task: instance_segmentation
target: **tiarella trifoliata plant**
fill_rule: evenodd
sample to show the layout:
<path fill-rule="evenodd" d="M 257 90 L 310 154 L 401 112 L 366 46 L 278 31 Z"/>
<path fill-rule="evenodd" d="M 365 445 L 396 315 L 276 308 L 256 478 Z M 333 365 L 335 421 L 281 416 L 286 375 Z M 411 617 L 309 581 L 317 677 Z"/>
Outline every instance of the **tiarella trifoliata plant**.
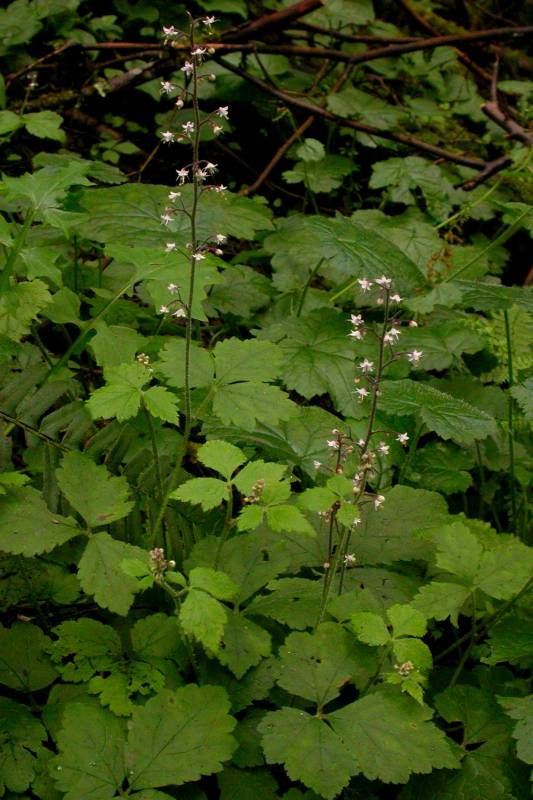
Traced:
<path fill-rule="evenodd" d="M 178 5 L 114 2 L 112 14 L 98 16 L 90 3 L 15 0 L 0 9 L 0 372 L 0 798 L 7 800 L 275 800 L 523 800 L 531 791 L 533 552 L 530 526 L 533 465 L 532 298 L 529 252 L 532 189 L 527 27 L 508 26 L 499 4 L 388 3 L 275 2 L 249 12 L 239 0 L 206 1 L 188 11 Z M 506 15 L 524 15 L 516 2 Z"/>

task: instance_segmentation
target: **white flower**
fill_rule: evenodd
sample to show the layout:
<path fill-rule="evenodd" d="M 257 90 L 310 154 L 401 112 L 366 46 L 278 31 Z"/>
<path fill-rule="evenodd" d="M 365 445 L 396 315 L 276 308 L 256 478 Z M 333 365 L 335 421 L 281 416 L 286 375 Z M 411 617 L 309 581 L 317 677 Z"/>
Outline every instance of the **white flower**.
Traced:
<path fill-rule="evenodd" d="M 384 455 L 388 455 L 391 447 L 384 442 L 382 440 L 379 444 L 377 449 L 379 453 L 383 454 Z"/>
<path fill-rule="evenodd" d="M 180 34 L 179 30 L 175 28 L 176 27 L 172 25 L 167 27 L 163 26 L 163 32 L 166 37 L 175 37 L 180 35 Z"/>
<path fill-rule="evenodd" d="M 161 138 L 165 143 L 169 143 L 174 141 L 174 135 L 172 131 L 166 130 L 168 131 L 165 131 L 161 132 Z"/>
<path fill-rule="evenodd" d="M 169 313 L 169 308 L 165 305 L 161 305 L 159 309 L 159 313 L 161 314 L 165 314 Z"/>
<path fill-rule="evenodd" d="M 204 167 L 204 170 L 209 174 L 213 174 L 216 172 L 217 168 L 217 164 L 211 162 L 207 162 Z"/>
<path fill-rule="evenodd" d="M 215 191 L 218 193 L 224 193 L 227 189 L 228 188 L 224 185 L 222 184 L 215 186 Z"/>
<path fill-rule="evenodd" d="M 377 509 L 383 504 L 385 500 L 385 496 L 381 495 L 377 495 L 374 499 L 374 505 L 375 509 Z"/>
<path fill-rule="evenodd" d="M 195 173 L 196 177 L 201 181 L 206 179 L 208 177 L 208 173 L 203 169 L 198 168 Z"/>
<path fill-rule="evenodd" d="M 177 169 L 176 172 L 181 185 L 182 184 L 183 184 L 188 177 L 189 173 L 189 172 L 188 168 Z"/>
<path fill-rule="evenodd" d="M 202 23 L 208 27 L 212 26 L 217 20 L 214 16 L 207 16 L 202 19 Z"/>
<path fill-rule="evenodd" d="M 399 339 L 401 332 L 398 328 L 394 327 L 386 332 L 383 338 L 384 342 L 389 344 L 393 344 Z"/>
<path fill-rule="evenodd" d="M 414 365 L 418 364 L 422 355 L 423 355 L 423 351 L 419 351 L 415 349 L 414 350 L 408 353 L 407 354 L 407 358 L 410 363 Z"/>
<path fill-rule="evenodd" d="M 223 131 L 223 127 L 217 124 L 213 124 L 212 128 L 214 135 L 218 135 L 219 134 Z"/>
<path fill-rule="evenodd" d="M 406 433 L 400 433 L 396 436 L 396 440 L 401 444 L 406 445 L 409 440 L 409 435 Z"/>
<path fill-rule="evenodd" d="M 184 101 L 180 96 L 176 101 L 175 105 L 178 109 L 182 109 L 184 105 Z"/>
<path fill-rule="evenodd" d="M 181 197 L 181 192 L 177 191 L 170 191 L 168 195 L 168 199 L 172 201 L 174 201 L 180 197 Z"/>
<path fill-rule="evenodd" d="M 182 307 L 173 312 L 172 316 L 176 318 L 184 318 L 188 315 L 187 314 L 184 308 Z"/>
<path fill-rule="evenodd" d="M 188 76 L 192 74 L 194 70 L 194 65 L 190 62 L 185 60 L 185 64 L 181 67 L 181 71 L 182 71 Z"/>
<path fill-rule="evenodd" d="M 351 314 L 350 319 L 350 323 L 354 326 L 362 325 L 364 321 L 362 315 L 359 315 Z"/>
<path fill-rule="evenodd" d="M 391 286 L 392 280 L 384 275 L 379 278 L 375 280 L 375 283 L 385 288 L 389 288 Z"/>
<path fill-rule="evenodd" d="M 320 461 L 316 460 L 314 460 L 313 463 L 314 468 L 318 470 L 322 465 Z"/>
<path fill-rule="evenodd" d="M 162 216 L 160 217 L 162 224 L 167 225 L 173 220 L 173 217 L 168 213 L 166 212 L 160 215 Z"/>
<path fill-rule="evenodd" d="M 337 450 L 340 448 L 340 443 L 336 440 L 328 440 L 327 442 L 327 446 L 332 449 Z"/>
<path fill-rule="evenodd" d="M 361 438 L 360 438 L 357 443 L 360 448 L 362 448 L 364 447 L 366 443 L 365 439 Z"/>
<path fill-rule="evenodd" d="M 400 303 L 402 300 L 402 298 L 398 293 L 391 295 L 390 300 L 392 301 L 390 302 Z"/>
<path fill-rule="evenodd" d="M 165 251 L 166 253 L 170 253 L 174 251 L 175 250 L 177 246 L 175 242 L 167 242 L 165 246 Z"/>
<path fill-rule="evenodd" d="M 191 135 L 194 131 L 194 123 L 191 121 L 187 121 L 186 123 L 182 124 L 182 128 L 185 135 Z"/>
<path fill-rule="evenodd" d="M 227 120 L 229 117 L 229 107 L 227 106 L 220 106 L 215 112 L 218 117 L 222 118 Z"/>
<path fill-rule="evenodd" d="M 344 565 L 348 567 L 351 566 L 355 565 L 357 563 L 357 559 L 355 555 L 356 554 L 346 554 L 344 558 Z"/>
<path fill-rule="evenodd" d="M 355 327 L 348 335 L 349 337 L 354 339 L 357 340 L 361 340 L 364 338 L 364 334 L 360 329 L 356 328 Z"/>
<path fill-rule="evenodd" d="M 360 400 L 362 400 L 369 395 L 369 393 L 367 389 L 363 387 L 356 389 L 356 392 L 355 392 L 358 396 Z"/>
<path fill-rule="evenodd" d="M 207 52 L 206 48 L 196 47 L 191 52 L 191 56 L 201 58 Z"/>
<path fill-rule="evenodd" d="M 222 244 L 226 242 L 227 240 L 227 236 L 223 234 L 217 234 L 215 238 L 217 243 L 220 244 Z"/>
<path fill-rule="evenodd" d="M 205 259 L 205 255 L 202 253 L 198 251 L 192 254 L 192 258 L 197 262 Z"/>
<path fill-rule="evenodd" d="M 418 327 L 418 323 L 414 320 L 410 320 L 408 324 L 410 326 L 408 327 L 414 328 Z"/>
<path fill-rule="evenodd" d="M 167 290 L 172 294 L 176 294 L 179 290 L 179 286 L 174 283 L 169 283 L 167 287 Z"/>
<path fill-rule="evenodd" d="M 372 361 L 369 360 L 365 358 L 362 362 L 359 363 L 359 368 L 362 372 L 367 373 L 373 371 L 374 366 Z"/>
<path fill-rule="evenodd" d="M 223 250 L 220 248 L 216 248 L 213 252 L 218 256 L 224 255 L 223 254 Z"/>
<path fill-rule="evenodd" d="M 169 81 L 162 81 L 160 85 L 160 90 L 161 94 L 170 94 L 174 89 L 175 88 L 173 84 Z"/>
<path fill-rule="evenodd" d="M 373 283 L 365 278 L 362 279 L 358 279 L 357 283 L 358 282 L 362 291 L 364 292 L 369 291 L 373 284 Z"/>

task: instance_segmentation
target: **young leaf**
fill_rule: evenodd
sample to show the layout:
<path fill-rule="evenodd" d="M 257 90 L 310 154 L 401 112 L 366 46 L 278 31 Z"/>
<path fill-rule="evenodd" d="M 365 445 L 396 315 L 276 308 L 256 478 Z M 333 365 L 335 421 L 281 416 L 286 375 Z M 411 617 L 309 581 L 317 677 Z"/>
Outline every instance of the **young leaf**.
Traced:
<path fill-rule="evenodd" d="M 138 413 L 141 404 L 142 388 L 150 379 L 148 372 L 142 364 L 135 363 L 131 364 L 124 364 L 117 367 L 109 368 L 106 373 L 107 382 L 105 386 L 96 390 L 86 403 L 94 419 L 116 417 L 118 421 L 123 421 L 132 417 Z"/>
<path fill-rule="evenodd" d="M 74 703 L 66 705 L 57 742 L 59 753 L 51 762 L 51 770 L 58 789 L 65 792 L 64 800 L 90 800 L 97 797 L 101 800 L 107 800 L 114 797 L 126 776 L 123 753 L 125 740 L 125 725 L 107 710 Z M 82 718 L 84 725 L 79 725 Z"/>
<path fill-rule="evenodd" d="M 207 592 L 217 599 L 229 601 L 233 599 L 238 592 L 239 588 L 229 576 L 223 572 L 217 571 L 207 567 L 197 567 L 192 569 L 189 575 L 190 585 L 192 589 L 198 589 Z"/>
<path fill-rule="evenodd" d="M 0 497 L 0 549 L 8 553 L 21 554 L 27 557 L 50 551 L 81 533 L 74 520 L 50 512 L 39 492 L 30 486 L 19 489 L 9 490 L 7 494 Z"/>
<path fill-rule="evenodd" d="M 122 476 L 118 477 L 111 476 L 104 465 L 96 465 L 91 458 L 80 452 L 71 452 L 64 457 L 61 466 L 56 472 L 59 487 L 69 502 L 80 514 L 85 520 L 89 527 L 94 528 L 103 526 L 127 516 L 133 507 L 133 502 L 128 500 L 129 488 L 126 478 Z"/>
<path fill-rule="evenodd" d="M 194 589 L 189 591 L 185 600 L 180 607 L 179 620 L 184 631 L 187 635 L 193 637 L 203 644 L 206 649 L 214 653 L 218 651 L 223 635 L 228 613 L 226 607 L 212 596 L 201 590 Z"/>
<path fill-rule="evenodd" d="M 219 473 L 229 481 L 236 469 L 244 463 L 247 459 L 242 450 L 227 442 L 218 440 L 210 440 L 198 448 L 197 456 L 199 461 L 205 466 Z"/>
<path fill-rule="evenodd" d="M 138 582 L 135 578 L 125 574 L 120 565 L 123 560 L 129 558 L 137 558 L 141 560 L 145 557 L 145 552 L 140 548 L 115 539 L 105 532 L 99 532 L 90 537 L 84 553 L 79 563 L 78 576 L 83 589 L 86 593 L 94 596 L 97 603 L 115 613 L 122 615 L 126 615 L 133 601 L 134 595 L 138 587 Z"/>
<path fill-rule="evenodd" d="M 195 504 L 200 504 L 204 511 L 208 511 L 222 504 L 223 502 L 228 500 L 228 485 L 223 481 L 213 478 L 192 478 L 184 483 L 172 492 L 170 498 Z"/>
<path fill-rule="evenodd" d="M 237 744 L 231 733 L 237 723 L 229 714 L 229 701 L 222 687 L 188 685 L 173 691 L 165 691 L 134 711 L 130 724 L 126 756 L 129 785 L 135 790 L 170 785 L 179 785 L 200 779 L 202 775 L 208 775 L 221 770 L 223 762 L 229 760 Z"/>

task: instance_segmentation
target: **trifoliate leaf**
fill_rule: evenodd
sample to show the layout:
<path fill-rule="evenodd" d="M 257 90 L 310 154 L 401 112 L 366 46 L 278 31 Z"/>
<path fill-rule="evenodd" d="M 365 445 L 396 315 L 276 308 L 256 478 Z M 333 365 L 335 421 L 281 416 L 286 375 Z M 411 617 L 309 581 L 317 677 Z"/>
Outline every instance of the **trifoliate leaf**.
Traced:
<path fill-rule="evenodd" d="M 224 629 L 222 643 L 216 655 L 219 661 L 230 669 L 233 674 L 240 680 L 251 667 L 257 666 L 263 658 L 269 657 L 271 651 L 271 637 L 269 633 L 258 625 L 241 614 L 231 613 L 227 615 L 227 621 Z"/>
<path fill-rule="evenodd" d="M 303 711 L 292 708 L 285 708 L 268 714 L 258 727 L 262 735 L 262 743 L 267 763 L 282 763 L 292 781 L 300 781 L 328 800 L 333 800 L 348 783 L 350 778 L 357 770 L 357 764 L 354 755 L 324 721 Z"/>
<path fill-rule="evenodd" d="M 219 648 L 227 618 L 227 611 L 224 605 L 204 591 L 192 589 L 188 594 L 180 609 L 179 618 L 181 625 L 185 633 L 201 642 L 207 650 L 216 653 Z"/>
<path fill-rule="evenodd" d="M 482 439 L 496 434 L 496 425 L 494 419 L 484 412 L 460 400 L 438 390 L 426 384 L 410 380 L 382 381 L 381 388 L 380 409 L 388 414 L 399 415 L 414 415 L 420 418 L 430 430 L 436 432 L 442 439 L 452 439 L 459 444 L 468 444 L 477 439 Z"/>
<path fill-rule="evenodd" d="M 69 502 L 80 514 L 91 528 L 97 528 L 123 518 L 128 515 L 133 506 L 133 502 L 128 500 L 129 488 L 126 478 L 111 476 L 104 465 L 98 465 L 87 455 L 77 452 L 71 452 L 64 457 L 61 466 L 56 472 L 59 487 Z"/>
<path fill-rule="evenodd" d="M 229 760 L 237 744 L 231 733 L 237 723 L 229 714 L 229 701 L 222 687 L 189 685 L 173 691 L 165 691 L 134 711 L 130 724 L 126 756 L 129 784 L 135 790 L 170 785 L 178 785 L 200 779 L 202 775 L 208 775 L 221 770 L 223 762 Z"/>
<path fill-rule="evenodd" d="M 200 504 L 204 511 L 210 510 L 222 504 L 223 502 L 228 500 L 228 485 L 223 481 L 213 478 L 194 478 L 187 481 L 172 492 L 170 498 L 196 504 Z"/>
<path fill-rule="evenodd" d="M 76 536 L 81 532 L 72 518 L 66 518 L 50 512 L 40 493 L 32 487 L 10 490 L 0 497 L 0 549 L 8 553 L 30 556 L 50 551 Z"/>
<path fill-rule="evenodd" d="M 241 450 L 228 442 L 217 440 L 210 440 L 198 448 L 197 455 L 198 460 L 205 466 L 221 474 L 229 481 L 232 475 L 238 467 L 242 465 L 248 459 Z"/>
<path fill-rule="evenodd" d="M 28 789 L 35 776 L 38 766 L 38 757 L 42 751 L 43 745 L 47 738 L 47 732 L 39 720 L 35 718 L 27 706 L 17 703 L 6 697 L 0 697 L 0 793 L 3 797 L 6 789 L 16 793 L 21 793 Z"/>
<path fill-rule="evenodd" d="M 90 800 L 96 798 L 107 800 L 114 797 L 117 790 L 122 784 L 126 775 L 124 759 L 125 727 L 121 721 L 109 711 L 72 702 L 66 706 L 57 742 L 59 753 L 51 762 L 51 771 L 58 789 L 65 792 L 65 800 Z M 83 718 L 83 725 L 79 724 Z"/>
<path fill-rule="evenodd" d="M 27 693 L 43 689 L 59 677 L 46 650 L 51 641 L 38 627 L 30 623 L 16 623 L 9 629 L 0 626 L 0 683 L 18 691 Z"/>
<path fill-rule="evenodd" d="M 314 634 L 294 632 L 289 635 L 280 649 L 280 658 L 281 672 L 277 683 L 292 694 L 314 702 L 321 710 L 328 702 L 337 697 L 345 684 L 354 682 L 361 686 L 369 679 L 376 667 L 374 654 L 366 648 L 356 646 L 351 635 L 340 624 L 327 622 L 321 624 Z"/>
<path fill-rule="evenodd" d="M 145 559 L 145 552 L 140 548 L 115 539 L 105 532 L 100 532 L 91 536 L 84 553 L 79 563 L 78 576 L 83 589 L 88 594 L 93 596 L 99 605 L 121 615 L 126 615 L 133 601 L 134 594 L 138 587 L 138 582 L 135 578 L 125 574 L 120 565 L 122 561 L 128 558 Z"/>
<path fill-rule="evenodd" d="M 351 749 L 357 764 L 357 772 L 361 771 L 368 780 L 378 780 L 388 783 L 406 783 L 411 773 L 430 773 L 433 769 L 458 767 L 458 763 L 443 732 L 430 722 L 432 711 L 410 698 L 393 692 L 379 691 L 366 696 L 347 706 L 328 715 L 329 723 L 347 748 Z"/>

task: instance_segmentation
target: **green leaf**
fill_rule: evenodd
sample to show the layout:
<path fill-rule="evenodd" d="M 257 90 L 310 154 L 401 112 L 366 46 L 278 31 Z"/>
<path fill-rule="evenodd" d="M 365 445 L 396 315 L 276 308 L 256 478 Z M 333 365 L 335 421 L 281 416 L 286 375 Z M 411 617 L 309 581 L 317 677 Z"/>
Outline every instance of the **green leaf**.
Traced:
<path fill-rule="evenodd" d="M 48 648 L 57 669 L 65 681 L 86 682 L 96 673 L 110 671 L 115 663 L 121 660 L 122 654 L 122 647 L 119 636 L 113 628 L 94 619 L 85 618 L 77 620 L 68 620 L 62 623 L 53 630 L 57 638 L 54 642 L 49 644 Z"/>
<path fill-rule="evenodd" d="M 510 393 L 517 401 L 523 412 L 525 417 L 529 422 L 533 421 L 533 377 L 529 377 L 520 384 L 515 385 L 510 388 Z"/>
<path fill-rule="evenodd" d="M 337 284 L 348 280 L 354 284 L 356 278 L 379 278 L 384 272 L 393 280 L 395 289 L 403 293 L 424 286 L 424 278 L 414 263 L 397 248 L 378 234 L 349 219 L 339 216 L 335 218 L 296 214 L 277 222 L 277 232 L 265 238 L 264 247 L 273 256 L 272 263 L 275 270 L 285 268 L 288 261 L 310 272 L 322 258 L 326 261 L 318 270 L 318 275 L 325 275 Z"/>
<path fill-rule="evenodd" d="M 4 292 L 0 300 L 0 333 L 17 342 L 24 336 L 30 332 L 32 321 L 38 318 L 39 314 L 47 305 L 51 301 L 52 297 L 45 283 L 38 279 L 11 284 Z"/>
<path fill-rule="evenodd" d="M 10 133 L 22 127 L 23 123 L 20 116 L 14 112 L 9 110 L 2 110 L 0 113 L 0 137 Z"/>
<path fill-rule="evenodd" d="M 136 331 L 123 325 L 108 325 L 100 319 L 94 326 L 96 334 L 90 341 L 90 346 L 94 354 L 97 364 L 105 369 L 125 363 L 131 363 L 138 351 L 142 350 L 144 338 Z"/>
<path fill-rule="evenodd" d="M 357 770 L 354 754 L 339 739 L 328 725 L 318 718 L 293 708 L 284 708 L 278 711 L 268 713 L 259 726 L 259 731 L 263 734 L 262 743 L 267 763 L 283 763 L 290 779 L 294 781 L 301 781 L 327 800 L 333 800 L 348 783 L 350 778 Z"/>
<path fill-rule="evenodd" d="M 466 471 L 472 468 L 476 462 L 468 452 L 452 444 L 440 442 L 430 442 L 423 447 L 417 450 L 412 460 L 408 473 L 409 480 L 428 489 L 448 494 L 466 491 L 473 481 L 472 475 Z"/>
<path fill-rule="evenodd" d="M 438 165 L 433 164 L 418 156 L 409 156 L 386 159 L 378 162 L 373 167 L 373 173 L 369 183 L 370 188 L 387 188 L 387 196 L 391 202 L 411 205 L 416 203 L 416 196 L 412 190 L 420 188 L 429 213 L 437 220 L 445 219 L 455 205 L 461 202 L 463 195 L 462 191 L 455 189 L 443 170 Z"/>
<path fill-rule="evenodd" d="M 94 798 L 105 800 L 112 799 L 126 776 L 123 751 L 125 740 L 125 732 L 123 723 L 108 711 L 73 702 L 67 705 L 63 714 L 62 725 L 57 741 L 59 753 L 51 762 L 51 770 L 58 789 L 64 792 L 64 800 L 90 800 Z M 82 718 L 84 725 L 79 725 Z"/>
<path fill-rule="evenodd" d="M 274 777 L 268 771 L 252 770 L 244 770 L 232 768 L 227 768 L 218 776 L 218 783 L 220 790 L 220 800 L 248 800 L 252 797 L 256 800 L 270 800 L 279 796 L 276 792 L 278 784 Z"/>
<path fill-rule="evenodd" d="M 290 693 L 314 702 L 320 710 L 328 703 L 339 696 L 341 690 L 347 683 L 354 682 L 359 686 L 364 685 L 376 669 L 374 654 L 365 648 L 354 644 L 353 638 L 340 624 L 327 622 L 321 624 L 314 634 L 294 632 L 289 635 L 280 649 L 281 674 L 277 681 L 280 686 Z"/>
<path fill-rule="evenodd" d="M 218 660 L 230 669 L 237 679 L 241 679 L 249 669 L 260 663 L 262 659 L 268 657 L 271 652 L 271 638 L 269 633 L 258 625 L 241 614 L 229 613 L 225 624 L 221 646 L 216 654 Z"/>
<path fill-rule="evenodd" d="M 255 484 L 260 480 L 264 481 L 264 488 L 272 486 L 280 482 L 283 478 L 287 470 L 286 465 L 273 462 L 266 462 L 260 459 L 248 463 L 238 474 L 234 480 L 234 484 L 241 494 L 250 495 Z"/>
<path fill-rule="evenodd" d="M 457 624 L 457 617 L 462 607 L 472 592 L 466 587 L 452 582 L 438 581 L 421 587 L 412 604 L 418 610 L 427 618 L 433 618 L 437 620 L 443 620 L 450 617 L 455 625 Z"/>
<path fill-rule="evenodd" d="M 206 567 L 196 567 L 191 570 L 189 577 L 190 585 L 192 589 L 199 589 L 207 592 L 219 600 L 231 600 L 237 595 L 239 588 L 237 584 L 225 573 Z"/>
<path fill-rule="evenodd" d="M 3 797 L 5 789 L 18 793 L 26 791 L 34 779 L 39 766 L 38 757 L 43 751 L 43 744 L 47 738 L 47 732 L 39 720 L 34 717 L 28 707 L 5 697 L 0 697 L 0 793 Z"/>
<path fill-rule="evenodd" d="M 407 636 L 421 637 L 425 634 L 427 625 L 425 617 L 418 611 L 410 605 L 395 604 L 387 610 L 387 615 L 393 627 L 393 633 L 394 637 Z"/>
<path fill-rule="evenodd" d="M 283 179 L 290 184 L 304 183 L 313 193 L 329 193 L 339 188 L 342 184 L 343 178 L 356 170 L 356 164 L 349 159 L 342 156 L 327 155 L 320 160 L 303 161 L 296 164 L 293 169 L 283 172 Z"/>
<path fill-rule="evenodd" d="M 146 660 L 154 658 L 172 658 L 178 651 L 180 639 L 176 618 L 162 613 L 155 613 L 138 620 L 131 629 L 131 637 L 132 645 L 136 655 Z"/>
<path fill-rule="evenodd" d="M 276 620 L 280 623 L 293 629 L 302 630 L 313 627 L 319 615 L 320 609 L 320 587 L 317 581 L 301 578 L 282 578 L 277 580 L 272 580 L 267 584 L 268 594 L 263 593 L 255 597 L 247 607 L 247 614 L 266 616 Z"/>
<path fill-rule="evenodd" d="M 63 123 L 63 118 L 55 112 L 50 110 L 24 114 L 22 118 L 24 125 L 29 133 L 39 138 L 47 138 L 64 143 L 66 138 L 65 132 L 60 127 Z"/>
<path fill-rule="evenodd" d="M 224 605 L 204 591 L 192 589 L 188 594 L 179 611 L 179 620 L 185 633 L 202 643 L 209 652 L 216 653 L 219 649 L 227 619 L 227 611 Z"/>
<path fill-rule="evenodd" d="M 513 730 L 513 737 L 517 742 L 517 754 L 520 759 L 528 764 L 533 764 L 533 694 L 526 697 L 499 697 L 498 701 L 505 711 L 507 715 L 513 719 L 518 721 Z"/>
<path fill-rule="evenodd" d="M 222 687 L 208 686 L 199 687 L 191 684 L 173 691 L 165 691 L 134 711 L 130 725 L 126 756 L 129 784 L 135 790 L 170 785 L 178 785 L 200 779 L 202 775 L 208 775 L 221 770 L 223 762 L 229 760 L 237 744 L 231 734 L 236 722 L 229 714 L 229 701 Z"/>
<path fill-rule="evenodd" d="M 382 381 L 381 390 L 380 408 L 388 414 L 399 415 L 415 415 L 431 430 L 436 432 L 442 439 L 452 439 L 459 444 L 468 444 L 477 439 L 482 439 L 496 434 L 496 424 L 491 416 L 461 400 L 453 397 L 426 384 L 410 380 Z"/>
<path fill-rule="evenodd" d="M 160 386 L 153 386 L 144 391 L 142 395 L 144 404 L 151 415 L 164 421 L 176 425 L 180 422 L 176 406 L 178 402 L 177 397 L 165 388 Z"/>
<path fill-rule="evenodd" d="M 337 410 L 346 413 L 352 411 L 354 404 L 353 382 L 355 353 L 353 344 L 348 337 L 349 327 L 347 320 L 332 309 L 315 310 L 305 317 L 291 318 L 274 325 L 261 332 L 261 336 L 277 342 L 283 354 L 281 376 L 287 388 L 294 390 L 307 399 L 326 393 L 330 394 Z"/>
<path fill-rule="evenodd" d="M 364 643 L 373 646 L 378 646 L 387 644 L 391 640 L 391 636 L 383 619 L 377 614 L 370 612 L 361 611 L 352 615 L 350 619 L 350 625 L 353 629 L 360 640 Z"/>
<path fill-rule="evenodd" d="M 0 496 L 0 549 L 8 553 L 21 554 L 27 557 L 50 551 L 81 533 L 74 520 L 50 512 L 40 493 L 32 487 L 9 490 L 5 495 Z"/>
<path fill-rule="evenodd" d="M 241 450 L 228 442 L 217 440 L 210 440 L 198 448 L 197 455 L 198 460 L 205 466 L 219 473 L 229 481 L 235 470 L 245 462 L 247 458 Z"/>
<path fill-rule="evenodd" d="M 156 364 L 157 370 L 165 376 L 171 386 L 178 388 L 185 388 L 185 355 L 186 345 L 184 339 L 172 338 L 162 349 L 159 354 L 160 361 Z M 193 342 L 191 347 L 190 382 L 190 387 L 207 386 L 212 382 L 214 374 L 214 363 L 212 353 L 200 347 Z"/>
<path fill-rule="evenodd" d="M 0 683 L 18 691 L 28 693 L 42 689 L 57 679 L 57 673 L 49 657 L 46 653 L 46 648 L 50 641 L 37 626 L 30 623 L 15 623 L 9 630 L 0 626 Z"/>
<path fill-rule="evenodd" d="M 361 771 L 368 780 L 378 780 L 388 783 L 406 783 L 411 773 L 429 773 L 434 769 L 458 767 L 458 763 L 444 734 L 430 720 L 432 715 L 431 710 L 408 697 L 393 692 L 377 691 L 329 715 L 328 719 L 333 729 L 347 747 L 353 748 L 354 757 L 357 763 L 357 772 Z"/>
<path fill-rule="evenodd" d="M 296 149 L 296 154 L 298 158 L 305 162 L 314 162 L 322 160 L 326 154 L 324 146 L 321 142 L 313 138 L 305 138 Z"/>
<path fill-rule="evenodd" d="M 195 504 L 200 504 L 204 511 L 208 511 L 222 504 L 223 502 L 228 500 L 228 485 L 224 482 L 218 479 L 212 478 L 194 478 L 187 481 L 176 489 L 170 494 L 170 498 Z"/>
<path fill-rule="evenodd" d="M 125 574 L 120 565 L 123 560 L 129 558 L 137 558 L 141 560 L 145 557 L 145 552 L 141 548 L 113 539 L 108 533 L 102 532 L 91 535 L 84 553 L 79 563 L 78 576 L 82 587 L 86 593 L 93 596 L 98 604 L 114 613 L 125 616 L 133 601 L 135 592 L 138 587 L 138 581 L 134 578 Z"/>
<path fill-rule="evenodd" d="M 91 181 L 86 178 L 87 162 L 80 163 L 75 160 L 66 164 L 58 166 L 47 166 L 32 173 L 28 173 L 16 178 L 5 177 L 4 182 L 8 191 L 8 198 L 13 201 L 21 200 L 35 211 L 37 219 L 41 219 L 56 227 L 61 227 L 63 219 L 70 219 L 69 213 L 62 210 L 61 206 L 66 197 L 68 189 L 74 185 L 90 185 Z M 80 219 L 77 214 L 76 220 Z"/>
<path fill-rule="evenodd" d="M 385 101 L 374 95 L 351 86 L 331 94 L 327 98 L 327 109 L 340 116 L 362 121 L 366 124 L 385 130 L 398 125 L 398 124 L 406 114 L 399 107 Z M 380 161 L 377 165 L 386 164 L 389 161 Z"/>
<path fill-rule="evenodd" d="M 490 655 L 481 659 L 483 662 L 493 665 L 503 662 L 508 662 L 517 664 L 526 663 L 531 660 L 531 655 L 533 651 L 533 631 L 528 617 L 516 612 L 504 616 L 501 621 L 491 627 L 489 633 Z"/>
<path fill-rule="evenodd" d="M 128 500 L 129 488 L 126 478 L 111 476 L 104 465 L 96 465 L 85 453 L 71 452 L 64 457 L 60 467 L 56 472 L 59 487 L 71 505 L 77 510 L 87 523 L 89 527 L 96 528 L 118 520 L 128 515 L 133 506 L 133 502 Z"/>
<path fill-rule="evenodd" d="M 93 418 L 109 418 L 116 417 L 118 421 L 124 421 L 136 415 L 140 408 L 142 395 L 142 387 L 151 379 L 145 367 L 139 363 L 124 364 L 117 367 L 109 368 L 106 373 L 107 386 L 97 389 L 86 403 Z"/>

